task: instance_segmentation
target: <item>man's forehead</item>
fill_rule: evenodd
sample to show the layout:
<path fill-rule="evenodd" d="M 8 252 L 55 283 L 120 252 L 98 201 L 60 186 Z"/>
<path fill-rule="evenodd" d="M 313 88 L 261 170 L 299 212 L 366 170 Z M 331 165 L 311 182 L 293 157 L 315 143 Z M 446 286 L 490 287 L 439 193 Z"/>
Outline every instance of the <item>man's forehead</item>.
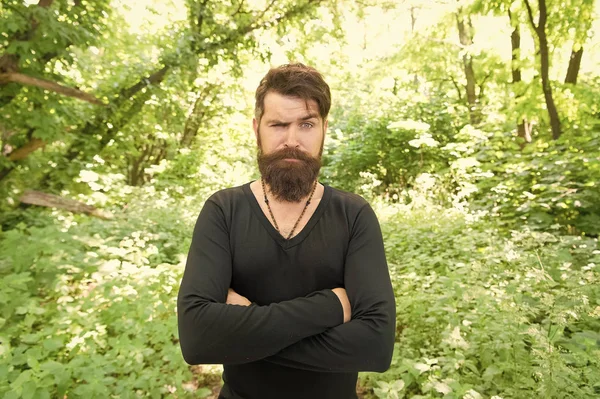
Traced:
<path fill-rule="evenodd" d="M 318 105 L 315 100 L 292 96 L 287 96 L 274 92 L 270 92 L 265 96 L 264 105 L 264 115 L 277 116 L 281 117 L 284 116 L 297 116 L 301 115 L 302 117 L 309 116 L 317 118 L 320 117 Z"/>

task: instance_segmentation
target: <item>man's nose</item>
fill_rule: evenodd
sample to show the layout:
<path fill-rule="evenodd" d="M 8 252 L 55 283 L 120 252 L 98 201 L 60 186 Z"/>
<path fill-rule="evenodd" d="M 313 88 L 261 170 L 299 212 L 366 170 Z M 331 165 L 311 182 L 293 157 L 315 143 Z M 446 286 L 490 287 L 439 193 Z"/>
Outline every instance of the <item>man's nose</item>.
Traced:
<path fill-rule="evenodd" d="M 297 127 L 290 125 L 287 130 L 285 140 L 285 146 L 289 147 L 290 148 L 294 148 L 299 146 L 299 133 Z"/>

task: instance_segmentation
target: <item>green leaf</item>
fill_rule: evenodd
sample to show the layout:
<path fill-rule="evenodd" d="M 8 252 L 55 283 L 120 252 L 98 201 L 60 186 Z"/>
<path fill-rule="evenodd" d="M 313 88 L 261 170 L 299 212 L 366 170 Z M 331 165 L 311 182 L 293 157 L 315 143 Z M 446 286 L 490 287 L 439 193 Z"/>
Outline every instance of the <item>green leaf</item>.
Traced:
<path fill-rule="evenodd" d="M 482 376 L 484 380 L 489 381 L 493 380 L 495 376 L 502 373 L 502 372 L 498 367 L 494 365 L 489 365 L 486 369 Z"/>
<path fill-rule="evenodd" d="M 22 372 L 21 372 L 17 378 L 12 382 L 11 386 L 13 389 L 17 388 L 17 389 L 22 387 L 26 382 L 30 381 L 34 373 L 30 370 L 26 370 Z"/>
<path fill-rule="evenodd" d="M 3 399 L 18 399 L 22 396 L 14 390 L 10 390 L 4 394 Z"/>
<path fill-rule="evenodd" d="M 36 391 L 33 399 L 49 399 L 51 398 L 50 394 L 46 388 L 39 387 Z"/>
<path fill-rule="evenodd" d="M 201 387 L 203 388 L 199 388 L 195 393 L 196 397 L 201 398 L 205 398 L 212 394 L 212 390 L 206 387 Z"/>
<path fill-rule="evenodd" d="M 28 355 L 27 362 L 28 366 L 32 368 L 32 369 L 36 369 L 39 368 L 39 362 L 36 358 L 29 356 Z"/>
<path fill-rule="evenodd" d="M 28 381 L 23 384 L 22 389 L 22 398 L 25 399 L 33 399 L 37 389 L 37 384 L 33 381 Z"/>
<path fill-rule="evenodd" d="M 44 348 L 51 352 L 53 352 L 59 349 L 63 346 L 63 344 L 62 340 L 55 338 L 52 338 L 44 340 L 42 344 Z"/>
<path fill-rule="evenodd" d="M 25 335 L 21 336 L 21 341 L 27 344 L 33 344 L 38 343 L 41 337 L 40 334 L 23 334 Z"/>

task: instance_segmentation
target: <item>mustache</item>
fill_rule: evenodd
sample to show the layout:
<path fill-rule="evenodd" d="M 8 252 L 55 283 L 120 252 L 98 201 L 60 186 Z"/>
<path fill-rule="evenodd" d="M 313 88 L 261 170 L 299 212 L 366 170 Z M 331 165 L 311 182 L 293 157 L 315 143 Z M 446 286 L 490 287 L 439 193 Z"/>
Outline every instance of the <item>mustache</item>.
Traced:
<path fill-rule="evenodd" d="M 287 147 L 272 153 L 268 154 L 263 154 L 261 150 L 260 157 L 264 160 L 270 162 L 276 162 L 280 160 L 289 159 L 294 159 L 306 162 L 309 162 L 315 159 L 311 155 L 297 148 Z"/>

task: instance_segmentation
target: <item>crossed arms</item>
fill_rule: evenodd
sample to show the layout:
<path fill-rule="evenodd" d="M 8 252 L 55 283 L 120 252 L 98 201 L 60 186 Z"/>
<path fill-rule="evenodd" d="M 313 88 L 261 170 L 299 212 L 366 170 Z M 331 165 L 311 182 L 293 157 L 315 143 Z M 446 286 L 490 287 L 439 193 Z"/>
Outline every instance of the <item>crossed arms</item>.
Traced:
<path fill-rule="evenodd" d="M 305 370 L 335 372 L 384 371 L 389 367 L 393 349 L 395 329 L 395 305 L 378 222 L 372 209 L 367 205 L 361 208 L 353 225 L 344 270 L 345 290 L 338 287 L 314 292 L 306 296 L 264 306 L 239 306 L 231 303 L 244 300 L 232 295 L 229 289 L 231 278 L 231 257 L 229 247 L 229 234 L 222 210 L 215 202 L 208 200 L 197 221 L 178 298 L 178 317 L 180 344 L 184 358 L 189 364 L 239 364 L 261 360 Z M 348 311 L 344 312 L 345 293 L 351 307 L 351 320 Z"/>

